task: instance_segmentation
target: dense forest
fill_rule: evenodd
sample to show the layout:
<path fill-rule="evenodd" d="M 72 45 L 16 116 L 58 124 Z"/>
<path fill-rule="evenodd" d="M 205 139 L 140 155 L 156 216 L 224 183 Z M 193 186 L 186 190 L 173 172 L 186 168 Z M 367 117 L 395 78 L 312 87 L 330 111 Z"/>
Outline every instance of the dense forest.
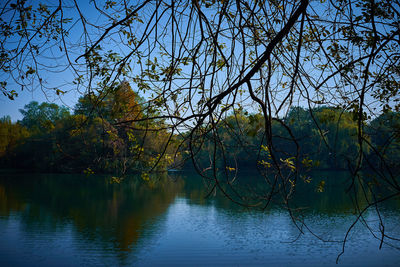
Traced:
<path fill-rule="evenodd" d="M 202 139 L 197 140 L 198 148 L 189 156 L 187 138 L 187 133 L 172 134 L 167 130 L 160 130 L 165 121 L 161 119 L 151 121 L 143 119 L 147 116 L 156 116 L 157 111 L 146 106 L 144 99 L 132 90 L 128 82 L 124 81 L 104 95 L 86 95 L 80 98 L 72 112 L 68 108 L 51 103 L 40 103 L 33 101 L 20 110 L 23 116 L 22 120 L 12 124 L 10 117 L 3 117 L 0 122 L 0 157 L 1 167 L 25 169 L 42 172 L 97 173 L 120 173 L 163 171 L 170 169 L 193 168 L 192 162 L 201 172 L 211 168 L 211 157 L 215 140 L 211 134 L 207 134 L 208 128 L 199 129 L 204 133 Z M 357 121 L 353 112 L 326 106 L 321 106 L 310 110 L 300 107 L 293 107 L 284 118 L 272 120 L 272 126 L 274 149 L 280 159 L 282 169 L 306 171 L 313 169 L 343 169 L 354 168 L 354 160 L 359 152 L 359 144 L 357 138 Z M 269 151 L 264 141 L 264 121 L 261 114 L 251 114 L 240 109 L 235 110 L 217 125 L 218 141 L 224 144 L 224 150 L 217 149 L 218 160 L 215 164 L 217 168 L 233 171 L 257 167 L 261 172 L 271 167 Z M 384 171 L 398 169 L 400 160 L 400 112 L 387 112 L 375 118 L 371 118 L 365 126 L 369 147 L 365 145 L 363 167 L 377 169 Z"/>
<path fill-rule="evenodd" d="M 28 104 L 20 111 L 24 118 L 16 123 L 11 123 L 10 117 L 1 118 L 1 141 L 0 145 L 1 165 L 6 167 L 27 169 L 42 172 L 99 173 L 108 172 L 125 173 L 129 171 L 164 170 L 173 164 L 170 156 L 174 142 L 167 148 L 162 145 L 168 140 L 168 132 L 160 130 L 152 130 L 153 125 L 148 122 L 135 122 L 152 111 L 140 104 L 140 97 L 135 94 L 127 83 L 122 83 L 104 95 L 94 97 L 87 95 L 80 98 L 72 113 L 68 108 L 49 103 L 39 103 L 34 101 Z M 157 121 L 157 128 L 161 125 L 163 121 Z"/>

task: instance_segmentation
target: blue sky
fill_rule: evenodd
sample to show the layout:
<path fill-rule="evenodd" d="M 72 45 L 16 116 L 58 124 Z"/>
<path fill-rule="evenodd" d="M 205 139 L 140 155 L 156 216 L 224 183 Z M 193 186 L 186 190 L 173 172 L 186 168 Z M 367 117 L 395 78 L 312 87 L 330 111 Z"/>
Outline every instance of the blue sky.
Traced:
<path fill-rule="evenodd" d="M 23 109 L 25 105 L 32 101 L 36 101 L 40 103 L 43 102 L 51 102 L 55 103 L 59 105 L 64 105 L 72 109 L 80 95 L 76 92 L 71 91 L 64 96 L 60 97 L 56 96 L 46 97 L 42 91 L 38 90 L 33 92 L 25 91 L 19 92 L 19 96 L 12 100 L 8 99 L 6 96 L 2 95 L 0 97 L 0 117 L 7 116 L 7 115 L 11 116 L 12 121 L 15 122 L 23 118 L 18 109 Z"/>
<path fill-rule="evenodd" d="M 0 72 L 0 79 L 6 81 L 8 90 L 15 90 L 19 95 L 12 101 L 6 96 L 0 93 L 0 117 L 10 115 L 13 122 L 22 119 L 22 114 L 18 111 L 31 101 L 44 102 L 50 102 L 65 106 L 72 108 L 85 90 L 81 87 L 78 92 L 72 82 L 74 78 L 70 69 L 65 68 L 67 63 L 64 52 L 60 51 L 60 45 L 59 41 L 54 42 L 50 40 L 42 51 L 37 56 L 41 68 L 40 77 L 43 78 L 44 84 L 47 88 L 41 88 L 38 83 L 27 85 L 24 90 L 21 90 L 21 86 L 16 84 L 14 79 L 25 82 L 30 79 L 27 78 L 21 80 L 17 71 L 11 76 Z M 75 45 L 81 43 L 83 31 L 72 2 L 64 1 L 63 6 L 64 18 L 73 18 L 72 23 L 64 24 L 65 29 L 68 33 L 66 41 L 66 46 L 71 45 L 70 57 L 73 61 L 84 48 Z M 91 21 L 98 20 L 96 12 L 90 12 L 94 7 L 87 1 L 79 1 L 79 6 L 84 12 L 85 17 Z M 21 69 L 24 73 L 26 66 L 34 65 L 34 61 L 28 56 L 24 56 L 24 60 L 13 62 L 13 68 L 23 66 Z M 17 35 L 6 39 L 6 46 L 9 50 L 21 46 L 19 36 Z M 39 3 L 46 3 L 51 12 L 55 10 L 58 2 L 43 0 Z M 15 16 L 12 10 L 8 12 L 2 13 L 1 18 L 6 21 Z M 54 93 L 57 88 L 59 88 L 66 93 L 59 96 Z M 40 44 L 44 40 L 36 37 L 33 41 Z M 37 2 L 32 1 L 25 5 L 33 5 L 35 10 Z M 10 3 L 5 3 L 0 6 L 6 5 L 7 8 Z"/>
<path fill-rule="evenodd" d="M 85 92 L 84 86 L 77 90 L 72 83 L 74 77 L 69 70 L 63 70 L 62 67 L 65 66 L 65 58 L 62 58 L 58 45 L 50 48 L 40 56 L 44 61 L 46 65 L 43 69 L 52 70 L 42 75 L 48 88 L 43 90 L 39 86 L 27 88 L 21 91 L 19 86 L 13 84 L 12 79 L 5 78 L 9 84 L 10 90 L 15 89 L 19 95 L 12 101 L 2 94 L 0 94 L 0 117 L 10 115 L 13 122 L 22 118 L 19 110 L 31 101 L 45 102 L 51 102 L 73 108 L 79 97 Z M 76 20 L 70 25 L 75 25 L 68 29 L 68 44 L 71 44 L 71 57 L 72 61 L 82 54 L 83 48 L 81 45 L 87 41 L 82 34 L 83 31 L 76 14 L 73 9 L 65 8 L 65 17 L 72 17 Z M 124 44 L 120 44 L 114 40 L 120 40 L 118 31 L 113 31 L 107 39 L 108 41 L 102 41 L 102 47 L 106 50 L 111 50 L 126 55 L 126 50 L 124 50 Z M 94 7 L 87 1 L 80 1 L 79 4 L 86 18 L 90 20 L 93 24 L 97 24 L 106 20 L 95 12 L 90 12 Z M 275 99 L 278 103 L 281 98 L 281 94 L 285 95 L 288 87 L 281 88 L 281 83 L 287 80 L 290 81 L 290 77 L 285 77 L 284 79 L 271 81 L 275 87 L 281 90 L 275 95 Z M 306 72 L 317 79 L 321 80 L 325 77 L 318 77 L 320 72 L 310 65 L 304 64 L 303 67 L 311 67 Z M 92 42 L 97 39 L 102 32 L 98 29 L 88 29 Z M 331 97 L 333 102 L 337 98 L 336 91 L 331 92 L 328 87 L 325 97 Z M 351 98 L 355 98 L 354 90 L 343 87 L 344 93 L 349 93 Z M 57 96 L 54 92 L 58 88 L 66 92 L 63 96 Z M 188 86 L 177 81 L 173 81 L 173 87 Z M 222 70 L 218 75 L 219 81 L 224 81 L 225 75 Z M 18 43 L 18 39 L 12 39 L 7 45 L 11 47 L 16 43 Z M 135 61 L 132 66 L 136 72 L 141 69 Z M 144 29 L 135 28 L 137 36 L 140 36 Z M 33 62 L 28 60 L 22 62 L 24 68 Z M 241 51 L 236 46 L 235 51 L 235 56 L 240 56 Z M 197 94 L 193 94 L 192 102 L 198 102 Z M 355 54 L 356 57 L 361 55 L 364 51 L 360 51 Z M 131 83 L 133 90 L 138 90 L 133 83 Z M 145 95 L 141 92 L 141 97 L 150 97 L 149 95 Z M 48 1 L 49 3 L 53 4 L 52 11 L 56 2 Z M 167 48 L 171 48 L 170 44 L 163 44 Z M 183 72 L 189 72 L 191 69 L 183 69 Z M 157 51 L 152 53 L 152 57 L 157 55 Z M 81 67 L 80 71 L 85 71 L 85 66 Z M 298 105 L 305 105 L 301 102 L 295 102 Z M 85 63 L 80 58 L 79 64 Z M 319 4 L 314 12 L 318 12 Z M 162 21 L 162 24 L 167 24 L 167 21 Z M 157 59 L 162 62 L 162 56 Z M 326 84 L 332 87 L 335 84 Z M 146 18 L 146 12 L 142 14 Z M 312 96 L 315 92 L 309 92 Z M 304 97 L 297 95 L 299 99 Z M 245 93 L 244 97 L 249 97 Z M 219 41 L 225 41 L 223 38 Z M 3 78 L 0 72 L 0 78 Z M 227 85 L 221 85 L 222 88 Z M 186 21 L 181 22 L 183 25 Z M 229 98 L 225 101 L 229 102 Z M 17 80 L 19 75 L 16 75 Z"/>

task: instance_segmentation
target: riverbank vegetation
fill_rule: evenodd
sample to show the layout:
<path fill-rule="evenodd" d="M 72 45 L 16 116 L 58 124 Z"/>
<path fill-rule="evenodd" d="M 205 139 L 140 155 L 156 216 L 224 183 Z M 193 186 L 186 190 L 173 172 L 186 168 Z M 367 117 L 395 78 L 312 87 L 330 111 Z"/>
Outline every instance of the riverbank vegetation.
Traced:
<path fill-rule="evenodd" d="M 217 125 L 218 141 L 225 146 L 214 153 L 218 154 L 216 163 L 209 162 L 214 152 L 213 146 L 214 138 L 208 134 L 206 128 L 198 130 L 206 133 L 194 145 L 198 145 L 189 161 L 188 133 L 172 134 L 166 128 L 162 130 L 165 120 L 161 119 L 151 123 L 143 118 L 150 116 L 157 116 L 157 111 L 146 106 L 145 100 L 132 90 L 128 82 L 123 82 L 105 95 L 86 95 L 81 97 L 73 110 L 55 104 L 30 102 L 21 111 L 23 119 L 13 124 L 8 116 L 1 119 L 0 148 L 0 161 L 2 167 L 23 169 L 41 172 L 92 173 L 117 173 L 122 174 L 136 172 L 163 171 L 170 169 L 188 169 L 193 168 L 192 162 L 202 172 L 212 169 L 214 164 L 221 170 L 232 172 L 242 169 L 257 168 L 262 171 L 268 170 L 272 164 L 268 149 L 263 139 L 264 121 L 260 113 L 251 114 L 241 109 L 233 111 Z M 273 144 L 282 169 L 306 171 L 319 169 L 342 170 L 355 168 L 354 161 L 360 149 L 357 137 L 357 121 L 353 112 L 326 106 L 309 109 L 294 106 L 284 118 L 272 120 Z M 364 155 L 363 168 L 387 170 L 395 170 L 400 168 L 400 114 L 396 112 L 388 112 L 366 122 L 365 129 L 368 146 L 364 144 Z"/>
<path fill-rule="evenodd" d="M 164 122 L 160 120 L 151 124 L 145 121 L 134 122 L 150 115 L 151 110 L 140 104 L 140 98 L 131 88 L 128 83 L 123 83 L 106 93 L 94 96 L 88 95 L 81 97 L 72 112 L 66 108 L 55 104 L 31 102 L 20 111 L 24 119 L 13 124 L 8 116 L 1 120 L 1 145 L 0 150 L 2 167 L 19 168 L 40 172 L 95 173 L 111 172 L 123 174 L 127 172 L 148 171 L 164 171 L 180 160 L 176 154 L 173 161 L 171 153 L 174 149 L 174 140 L 169 140 L 169 135 L 166 130 L 159 129 Z M 153 130 L 157 124 L 157 131 Z M 133 122 L 126 123 L 127 119 Z"/>

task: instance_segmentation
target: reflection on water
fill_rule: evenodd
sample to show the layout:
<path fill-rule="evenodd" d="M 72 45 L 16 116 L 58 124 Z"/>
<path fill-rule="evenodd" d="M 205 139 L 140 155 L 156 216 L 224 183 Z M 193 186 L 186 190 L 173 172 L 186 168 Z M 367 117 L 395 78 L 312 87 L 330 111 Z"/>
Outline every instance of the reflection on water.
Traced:
<path fill-rule="evenodd" d="M 7 174 L 0 175 L 0 265 L 58 266 L 85 265 L 247 265 L 296 265 L 325 264 L 334 265 L 336 257 L 341 249 L 341 243 L 322 242 L 307 232 L 294 242 L 299 233 L 287 213 L 277 205 L 263 212 L 239 208 L 217 193 L 214 197 L 205 199 L 206 192 L 202 180 L 195 175 L 183 173 L 160 177 L 147 183 L 136 177 L 129 177 L 121 183 L 111 183 L 108 176 Z M 343 182 L 338 177 L 338 173 L 317 173 L 314 179 L 316 183 L 321 175 L 327 181 L 325 193 L 317 193 L 313 185 L 302 185 L 295 201 L 299 207 L 307 208 L 303 218 L 314 232 L 329 240 L 341 240 L 354 219 L 352 203 L 343 191 Z M 387 245 L 378 251 L 379 241 L 373 237 L 366 227 L 358 225 L 351 233 L 346 252 L 341 259 L 341 264 L 372 265 L 396 265 L 400 258 L 400 251 Z M 386 205 L 383 214 L 386 225 L 386 233 L 400 237 L 399 200 Z M 364 219 L 376 230 L 380 220 L 374 212 L 369 212 Z"/>

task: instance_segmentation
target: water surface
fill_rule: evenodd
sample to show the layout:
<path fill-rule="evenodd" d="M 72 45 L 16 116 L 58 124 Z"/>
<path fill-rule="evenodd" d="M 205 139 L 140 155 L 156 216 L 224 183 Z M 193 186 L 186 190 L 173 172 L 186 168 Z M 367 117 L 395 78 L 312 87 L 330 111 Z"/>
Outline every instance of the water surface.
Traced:
<path fill-rule="evenodd" d="M 58 175 L 45 175 L 17 173 L 1 173 L 0 181 L 0 266 L 75 266 L 80 265 L 111 266 L 122 265 L 146 266 L 163 265 L 206 266 L 215 265 L 242 266 L 257 265 L 284 266 L 336 265 L 335 260 L 342 247 L 341 242 L 323 242 L 307 231 L 299 237 L 299 232 L 286 211 L 277 204 L 264 211 L 247 210 L 236 206 L 217 192 L 209 198 L 205 198 L 206 192 L 202 179 L 192 173 L 176 173 L 146 182 L 137 177 L 131 177 L 119 183 L 112 183 L 110 176 Z M 323 176 L 327 183 L 324 193 L 317 193 L 312 184 L 302 189 L 304 193 L 298 195 L 295 203 L 306 208 L 302 217 L 312 231 L 327 240 L 340 241 L 355 218 L 352 203 L 343 191 L 343 183 L 338 177 L 346 178 L 344 173 L 318 173 L 316 177 Z M 400 261 L 400 251 L 386 243 L 379 251 L 380 240 L 374 238 L 373 233 L 378 235 L 379 219 L 376 213 L 372 210 L 366 213 L 365 220 L 371 227 L 371 231 L 359 223 L 350 234 L 345 252 L 339 261 L 339 265 L 376 266 L 396 266 Z M 400 237 L 400 224 L 399 199 L 381 207 L 387 234 Z M 255 174 L 247 174 L 249 180 Z M 400 245 L 394 241 L 390 244 Z"/>

